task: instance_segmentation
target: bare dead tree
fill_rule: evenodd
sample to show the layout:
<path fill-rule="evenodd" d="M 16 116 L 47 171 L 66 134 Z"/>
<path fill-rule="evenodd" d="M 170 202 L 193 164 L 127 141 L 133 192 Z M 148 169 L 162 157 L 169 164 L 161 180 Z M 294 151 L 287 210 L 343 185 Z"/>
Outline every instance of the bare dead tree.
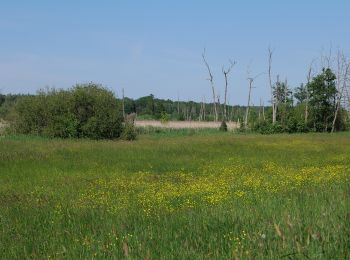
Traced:
<path fill-rule="evenodd" d="M 230 119 L 230 123 L 233 119 L 234 115 L 234 107 L 232 104 L 231 108 Z"/>
<path fill-rule="evenodd" d="M 311 81 L 313 66 L 313 64 L 315 60 L 313 60 L 310 65 L 308 71 L 307 77 L 306 92 L 305 110 L 304 120 L 305 124 L 306 126 L 308 122 L 309 108 L 309 98 L 310 100 L 309 94 L 309 90 L 308 88 Z"/>
<path fill-rule="evenodd" d="M 275 124 L 276 122 L 277 106 L 275 97 L 273 93 L 272 73 L 272 60 L 273 52 L 269 46 L 268 51 L 268 72 L 269 82 L 271 94 L 272 112 L 273 112 L 272 119 L 272 123 Z"/>
<path fill-rule="evenodd" d="M 221 105 L 220 99 L 220 95 L 217 95 L 217 104 L 216 102 L 217 106 L 217 114 L 219 115 L 221 110 L 221 106 L 220 103 Z M 220 116 L 218 116 L 216 121 L 218 121 L 218 117 Z"/>
<path fill-rule="evenodd" d="M 264 122 L 265 120 L 264 115 L 265 113 L 263 103 L 260 97 L 259 110 L 259 122 L 261 122 L 261 119 L 262 117 Z"/>
<path fill-rule="evenodd" d="M 251 91 L 253 87 L 253 83 L 256 78 L 263 74 L 264 73 L 261 73 L 253 77 L 250 77 L 250 70 L 248 66 L 247 75 L 248 75 L 247 79 L 249 83 L 248 100 L 245 116 L 244 125 L 246 129 L 248 126 L 248 120 L 250 105 L 251 95 Z"/>
<path fill-rule="evenodd" d="M 262 103 L 262 113 L 263 121 L 265 121 L 265 113 L 264 100 Z"/>
<path fill-rule="evenodd" d="M 349 121 L 350 119 L 350 85 L 349 83 L 346 89 L 345 88 L 344 103 L 344 107 L 348 108 L 347 109 Z"/>
<path fill-rule="evenodd" d="M 225 71 L 225 67 L 223 65 L 222 67 L 222 71 L 224 75 L 225 79 L 225 86 L 224 103 L 224 112 L 223 120 L 226 121 L 227 119 L 227 113 L 226 109 L 227 105 L 227 99 L 228 81 L 228 75 L 231 71 L 231 69 L 235 66 L 236 62 L 237 61 L 232 62 L 232 60 L 229 60 L 230 65 Z"/>
<path fill-rule="evenodd" d="M 200 106 L 199 116 L 198 120 L 200 121 L 204 120 L 204 109 L 205 109 L 204 105 L 204 101 L 203 96 L 200 103 Z"/>
<path fill-rule="evenodd" d="M 179 97 L 179 93 L 177 96 L 177 112 L 179 116 L 180 114 L 180 106 Z"/>
<path fill-rule="evenodd" d="M 248 124 L 248 117 L 250 105 L 251 92 L 252 86 L 254 79 L 252 78 L 248 78 L 249 83 L 249 87 L 248 102 L 246 110 L 244 124 L 245 128 L 247 128 Z"/>
<path fill-rule="evenodd" d="M 202 117 L 203 111 L 202 112 L 203 108 L 203 98 L 200 103 L 200 109 L 198 119 L 198 121 L 202 121 Z"/>
<path fill-rule="evenodd" d="M 332 58 L 333 54 L 331 53 L 333 53 L 332 46 L 330 46 L 328 52 L 329 53 L 325 53 L 324 49 L 322 49 L 321 54 L 321 69 L 326 68 L 331 68 L 333 63 L 333 59 Z"/>
<path fill-rule="evenodd" d="M 284 93 L 284 104 L 288 103 L 287 102 L 288 90 L 288 80 L 286 77 L 284 84 L 285 84 Z"/>
<path fill-rule="evenodd" d="M 122 88 L 122 108 L 123 118 L 125 121 L 126 116 L 125 118 L 125 99 L 124 92 L 124 88 Z"/>
<path fill-rule="evenodd" d="M 202 54 L 203 61 L 208 71 L 209 77 L 207 80 L 209 80 L 211 85 L 212 90 L 213 104 L 214 121 L 218 121 L 218 117 L 217 106 L 216 100 L 215 87 L 212 73 L 209 65 L 205 57 L 205 53 L 206 51 L 205 48 Z"/>
<path fill-rule="evenodd" d="M 206 106 L 206 100 L 204 95 L 203 100 L 203 118 L 204 122 L 206 119 L 206 109 L 205 104 Z"/>
<path fill-rule="evenodd" d="M 337 118 L 338 113 L 341 106 L 341 101 L 346 90 L 349 79 L 350 71 L 350 62 L 346 57 L 342 51 L 338 50 L 336 61 L 337 65 L 336 71 L 337 77 L 336 84 L 337 90 L 336 103 L 336 107 L 333 119 L 331 132 L 333 133 L 335 129 L 335 125 Z"/>

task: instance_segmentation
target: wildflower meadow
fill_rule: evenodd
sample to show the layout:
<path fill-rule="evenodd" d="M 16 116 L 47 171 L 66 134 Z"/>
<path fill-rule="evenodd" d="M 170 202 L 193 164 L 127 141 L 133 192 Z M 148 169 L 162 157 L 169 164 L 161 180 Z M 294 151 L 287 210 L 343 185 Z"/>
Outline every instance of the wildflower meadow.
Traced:
<path fill-rule="evenodd" d="M 350 133 L 332 134 L 281 135 L 265 136 L 249 134 L 215 133 L 206 134 L 196 133 L 184 136 L 170 135 L 141 135 L 136 142 L 47 139 L 34 137 L 7 136 L 0 139 L 0 255 L 2 259 L 47 258 L 89 258 L 200 259 L 222 258 L 251 259 L 271 258 L 302 259 L 307 258 L 328 259 L 350 258 Z"/>

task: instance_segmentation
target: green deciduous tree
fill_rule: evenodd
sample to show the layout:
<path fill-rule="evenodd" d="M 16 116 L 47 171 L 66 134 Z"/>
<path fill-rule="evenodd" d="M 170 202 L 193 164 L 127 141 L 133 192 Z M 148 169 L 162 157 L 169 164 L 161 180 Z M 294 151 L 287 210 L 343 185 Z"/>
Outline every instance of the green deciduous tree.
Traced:
<path fill-rule="evenodd" d="M 309 93 L 310 99 L 309 101 L 311 113 L 311 123 L 316 131 L 330 131 L 331 125 L 334 115 L 336 103 L 336 97 L 337 91 L 335 83 L 336 77 L 330 68 L 322 69 L 322 73 L 314 77 L 308 86 Z"/>

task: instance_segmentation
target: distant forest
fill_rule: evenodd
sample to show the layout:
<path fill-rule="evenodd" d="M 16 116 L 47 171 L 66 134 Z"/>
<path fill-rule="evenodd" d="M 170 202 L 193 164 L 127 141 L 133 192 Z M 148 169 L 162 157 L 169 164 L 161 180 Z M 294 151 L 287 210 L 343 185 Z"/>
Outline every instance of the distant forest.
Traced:
<path fill-rule="evenodd" d="M 169 116 L 169 120 L 192 121 L 190 120 L 210 121 L 214 120 L 213 104 L 211 103 L 188 101 L 175 101 L 168 99 L 167 100 L 156 98 L 153 94 L 136 99 L 124 98 L 125 113 L 128 114 L 133 113 L 137 114 L 138 119 L 154 119 L 158 120 L 165 116 Z M 242 121 L 246 108 L 245 106 L 231 106 L 227 105 L 227 121 Z M 218 108 L 218 113 L 220 118 L 223 118 L 224 112 L 224 106 L 222 103 Z M 251 116 L 258 116 L 260 107 L 253 107 Z"/>
<path fill-rule="evenodd" d="M 137 119 L 142 120 L 159 120 L 165 117 L 169 120 L 192 121 L 190 120 L 214 121 L 213 104 L 209 103 L 190 101 L 175 101 L 168 99 L 167 100 L 158 98 L 151 94 L 150 95 L 134 99 L 126 97 L 123 99 L 117 99 L 120 104 L 120 108 L 122 113 L 124 103 L 124 108 L 125 114 L 135 113 L 137 115 Z M 12 94 L 5 95 L 0 93 L 0 118 L 10 121 L 13 115 L 13 110 L 17 99 L 28 95 Z M 245 106 L 233 106 L 227 105 L 227 121 L 238 121 L 242 122 L 246 110 Z M 250 112 L 250 119 L 257 118 L 262 115 L 266 108 L 252 106 Z M 218 111 L 220 118 L 222 118 L 224 109 L 222 105 L 218 106 Z"/>

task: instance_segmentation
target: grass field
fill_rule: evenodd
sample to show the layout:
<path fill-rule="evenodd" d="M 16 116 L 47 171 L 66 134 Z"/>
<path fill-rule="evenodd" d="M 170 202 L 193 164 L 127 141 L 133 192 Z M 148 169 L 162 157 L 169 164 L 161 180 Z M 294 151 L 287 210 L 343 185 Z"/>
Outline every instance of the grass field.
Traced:
<path fill-rule="evenodd" d="M 350 133 L 263 136 L 226 133 L 194 133 L 190 135 L 142 135 L 137 142 L 73 140 L 54 140 L 24 137 L 0 137 L 0 259 L 47 258 L 133 258 L 160 259 L 267 258 L 302 259 L 306 258 L 329 259 L 350 259 Z"/>

